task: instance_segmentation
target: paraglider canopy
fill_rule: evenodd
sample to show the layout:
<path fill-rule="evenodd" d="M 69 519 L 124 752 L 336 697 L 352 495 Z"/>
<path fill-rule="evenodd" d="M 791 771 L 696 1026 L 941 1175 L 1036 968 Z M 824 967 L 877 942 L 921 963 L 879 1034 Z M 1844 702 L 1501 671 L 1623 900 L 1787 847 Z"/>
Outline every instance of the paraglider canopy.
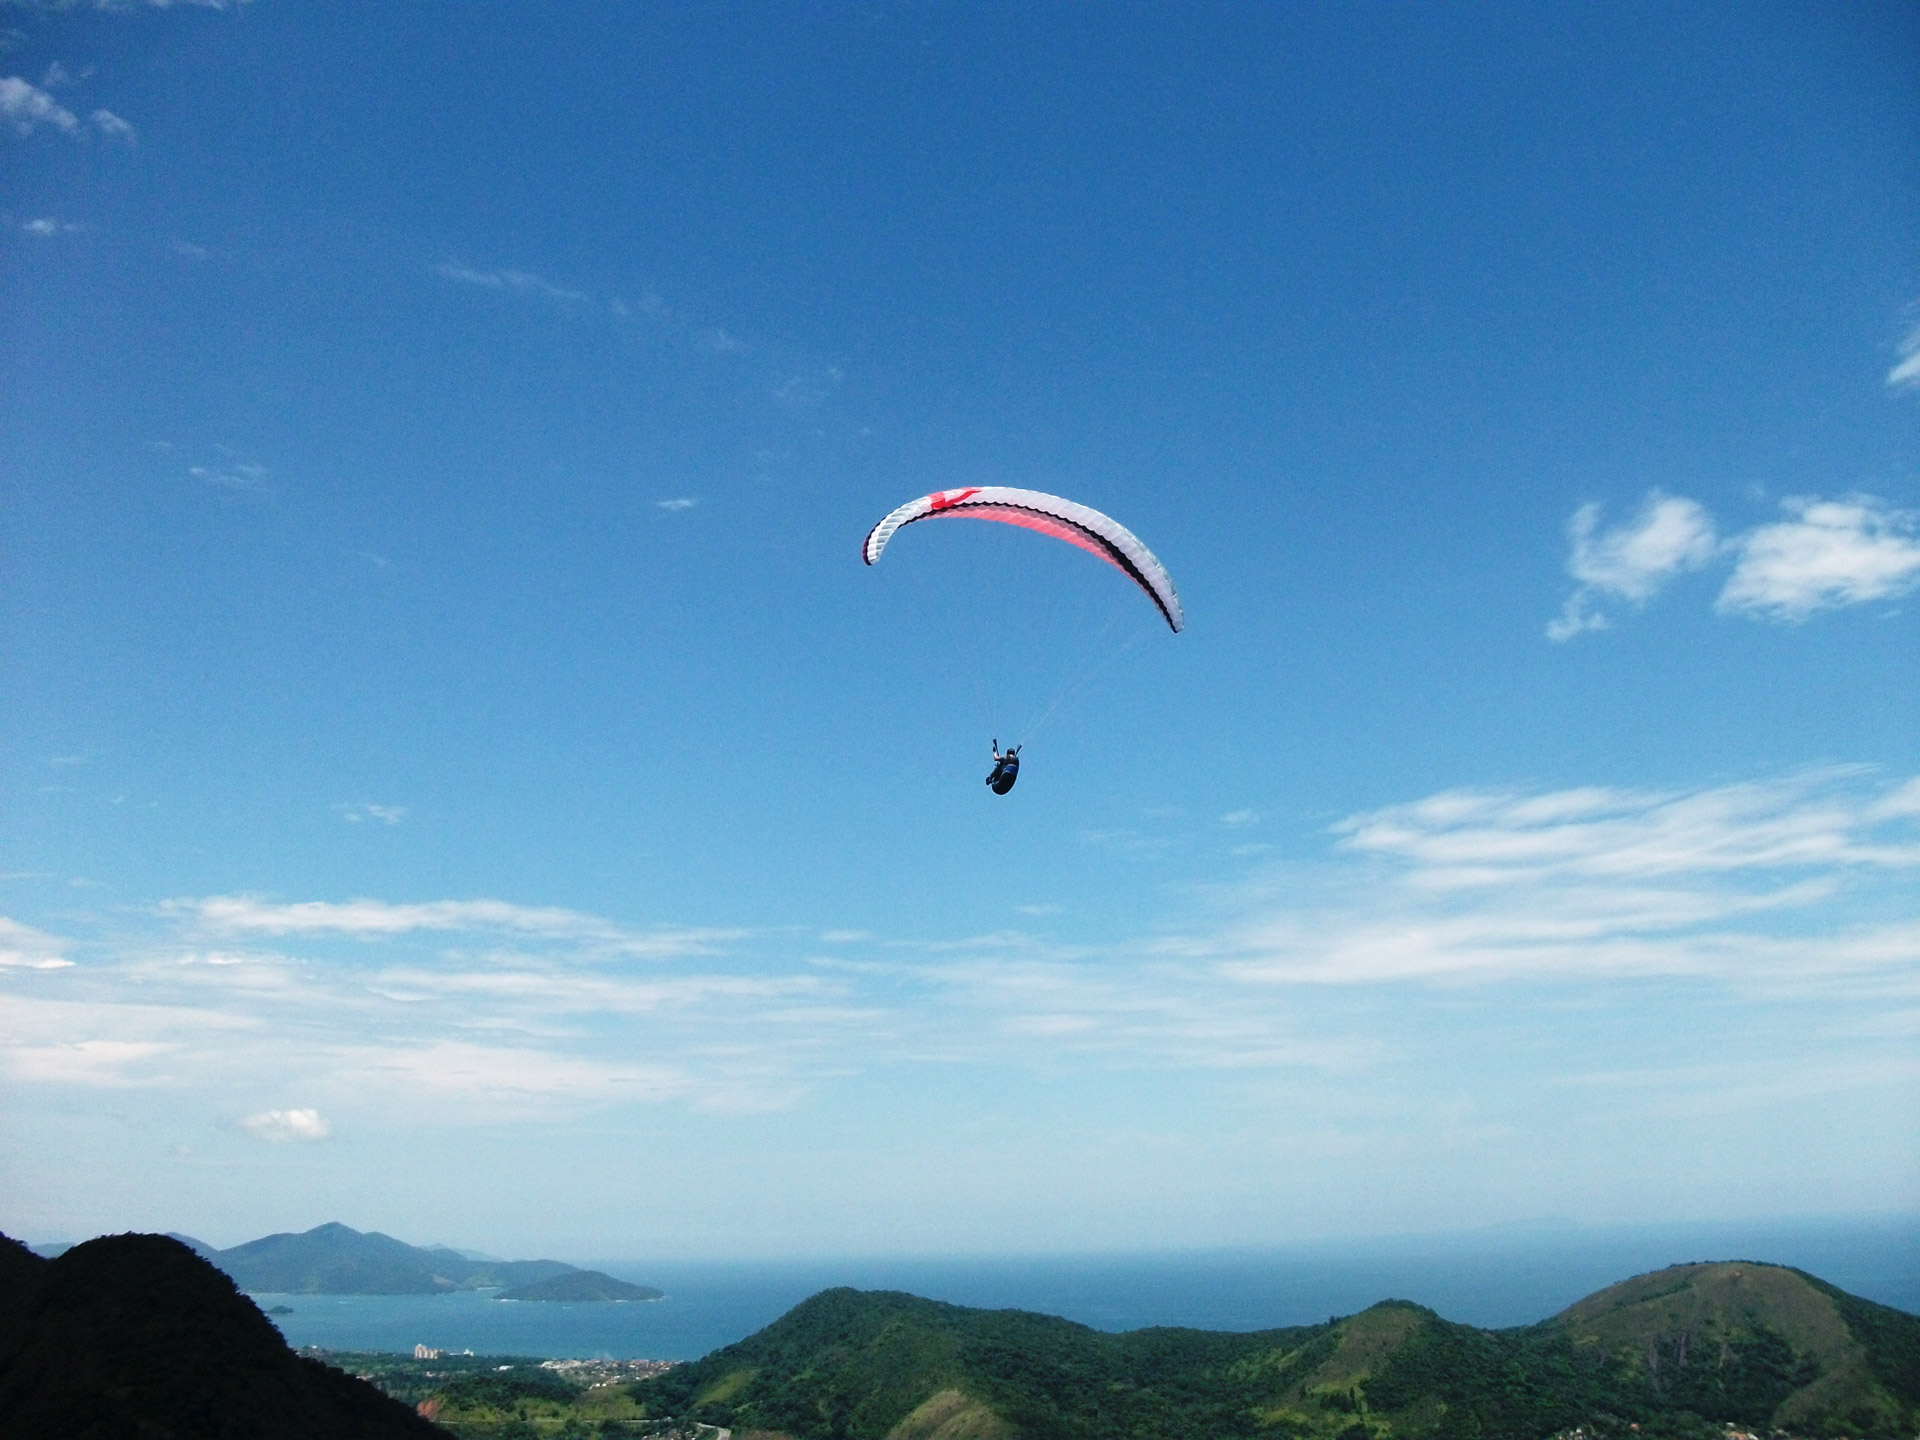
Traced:
<path fill-rule="evenodd" d="M 1020 526 L 1076 545 L 1121 570 L 1148 595 L 1176 634 L 1184 628 L 1183 612 L 1171 578 L 1152 552 L 1128 529 L 1101 512 L 1052 494 L 1009 487 L 987 486 L 935 492 L 904 504 L 883 518 L 865 538 L 862 557 L 867 565 L 874 564 L 895 532 L 906 525 L 927 519 L 956 518 L 988 520 Z"/>

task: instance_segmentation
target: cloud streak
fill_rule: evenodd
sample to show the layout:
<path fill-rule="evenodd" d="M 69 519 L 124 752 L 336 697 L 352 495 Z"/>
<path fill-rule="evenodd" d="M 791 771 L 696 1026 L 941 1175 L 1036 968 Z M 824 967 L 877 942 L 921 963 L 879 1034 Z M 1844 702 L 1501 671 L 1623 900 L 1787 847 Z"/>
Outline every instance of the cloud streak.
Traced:
<path fill-rule="evenodd" d="M 74 963 L 64 957 L 67 942 L 19 923 L 5 916 L 0 916 L 0 968 L 20 968 L 46 970 L 69 968 Z"/>
<path fill-rule="evenodd" d="M 399 904 L 372 899 L 278 903 L 251 896 L 221 896 L 163 902 L 162 913 L 187 918 L 206 933 L 276 936 L 336 936 L 350 938 L 390 938 L 416 932 L 502 932 L 589 943 L 632 957 L 661 957 L 706 953 L 743 932 L 723 930 L 673 929 L 636 932 L 580 912 L 552 907 L 528 907 L 490 899 Z"/>
<path fill-rule="evenodd" d="M 1893 389 L 1920 389 L 1920 325 L 1916 325 L 1904 338 L 1898 348 L 1898 358 L 1886 377 L 1886 384 Z"/>
<path fill-rule="evenodd" d="M 1544 793 L 1457 791 L 1348 818 L 1334 829 L 1339 851 L 1372 862 L 1365 879 L 1349 879 L 1365 896 L 1338 906 L 1256 916 L 1213 937 L 1166 944 L 1175 953 L 1218 958 L 1229 975 L 1264 984 L 1545 983 L 1668 976 L 1703 978 L 1741 986 L 1849 989 L 1920 978 L 1920 916 L 1911 900 L 1885 904 L 1888 892 L 1907 896 L 1920 866 L 1920 780 L 1888 785 L 1856 770 L 1821 770 L 1759 782 L 1675 793 L 1591 787 Z"/>
<path fill-rule="evenodd" d="M 364 1124 L 538 1122 L 633 1106 L 748 1113 L 790 1107 L 848 1074 L 1146 1074 L 1182 1072 L 1230 1083 L 1373 1084 L 1396 1067 L 1406 1036 L 1364 1018 L 1384 1003 L 1423 1010 L 1448 995 L 1558 996 L 1561 1004 L 1630 986 L 1685 984 L 1768 1004 L 1861 1006 L 1897 1016 L 1920 1008 L 1920 778 L 1891 780 L 1863 768 L 1831 768 L 1696 789 L 1452 790 L 1350 816 L 1331 828 L 1321 860 L 1252 872 L 1206 922 L 1094 945 L 1061 945 L 1018 931 L 910 943 L 861 932 L 761 932 L 632 927 L 576 910 L 487 899 L 279 901 L 241 894 L 174 900 L 148 913 L 145 931 L 84 940 L 6 921 L 0 983 L 0 1063 L 12 1084 L 191 1096 L 261 1140 L 313 1140 L 341 1114 Z"/>
<path fill-rule="evenodd" d="M 497 291 L 541 297 L 570 305 L 586 302 L 590 297 L 584 292 L 566 288 L 535 274 L 511 269 L 483 270 L 455 263 L 444 263 L 434 267 L 434 273 L 458 283 Z"/>
<path fill-rule="evenodd" d="M 409 812 L 406 807 L 365 803 L 337 807 L 345 823 L 356 824 L 372 821 L 391 827 L 400 824 L 406 819 Z"/>
<path fill-rule="evenodd" d="M 0 78 L 0 119 L 18 135 L 26 136 L 45 126 L 69 135 L 79 135 L 82 130 L 81 122 L 75 114 L 63 106 L 48 92 L 17 76 Z"/>
<path fill-rule="evenodd" d="M 331 1138 L 331 1125 L 313 1108 L 269 1110 L 243 1117 L 238 1123 L 242 1129 L 257 1138 L 271 1143 L 316 1142 Z"/>
<path fill-rule="evenodd" d="M 96 130 L 103 138 L 131 146 L 137 143 L 137 133 L 134 126 L 121 117 L 103 107 L 94 110 L 89 118 Z"/>
<path fill-rule="evenodd" d="M 0 122 L 22 137 L 29 136 L 44 127 L 77 139 L 83 139 L 89 133 L 88 126 L 103 139 L 131 146 L 138 142 L 135 126 L 106 108 L 95 108 L 86 124 L 71 110 L 62 105 L 49 91 L 18 76 L 0 77 Z M 62 83 L 68 78 L 60 66 L 51 66 L 45 79 L 48 85 Z"/>

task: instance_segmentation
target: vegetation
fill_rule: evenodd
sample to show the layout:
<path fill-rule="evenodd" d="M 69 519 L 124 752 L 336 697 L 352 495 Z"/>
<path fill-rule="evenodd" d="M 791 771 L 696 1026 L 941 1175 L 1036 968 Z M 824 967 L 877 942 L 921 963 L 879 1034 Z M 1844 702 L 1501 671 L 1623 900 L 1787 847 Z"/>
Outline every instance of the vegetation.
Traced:
<path fill-rule="evenodd" d="M 1722 1440 L 1757 1432 L 1816 1440 L 1920 1440 L 1920 1318 L 1852 1296 L 1799 1271 L 1745 1262 L 1680 1266 L 1609 1287 L 1538 1325 L 1484 1332 L 1399 1300 L 1320 1325 L 1239 1334 L 1163 1328 L 1109 1335 L 1050 1315 L 968 1309 L 893 1292 L 823 1291 L 757 1334 L 690 1365 L 289 1351 L 261 1312 L 209 1263 L 169 1237 L 128 1235 L 91 1241 L 49 1261 L 0 1236 L 0 1409 L 7 1435 L 216 1440 L 454 1435 L 464 1440 L 716 1440 L 723 1425 L 741 1440 L 1401 1440 Z"/>
<path fill-rule="evenodd" d="M 428 1360 L 379 1353 L 308 1351 L 373 1383 L 397 1399 L 420 1408 L 440 1426 L 465 1440 L 529 1440 L 536 1436 L 578 1440 L 582 1437 L 665 1437 L 677 1428 L 652 1421 L 635 1397 L 635 1381 L 666 1368 L 662 1361 L 549 1361 L 507 1356 L 443 1356 Z M 681 1433 L 691 1440 L 695 1429 L 690 1425 Z"/>
<path fill-rule="evenodd" d="M 663 1292 L 655 1288 L 630 1284 L 596 1271 L 572 1270 L 503 1291 L 494 1298 L 505 1301 L 538 1301 L 578 1303 L 648 1301 L 663 1298 Z"/>
<path fill-rule="evenodd" d="M 970 1310 L 893 1293 L 823 1292 L 756 1335 L 636 1388 L 647 1412 L 805 1440 L 1010 1440 L 1014 1437 L 1180 1440 L 1489 1440 L 1568 1433 L 1647 1440 L 1720 1440 L 1730 1427 L 1857 1440 L 1906 1440 L 1920 1429 L 1920 1319 L 1855 1297 L 1780 1266 L 1687 1265 L 1610 1287 L 1540 1325 L 1491 1332 L 1449 1323 L 1422 1307 L 1393 1301 L 1324 1325 L 1237 1335 L 1163 1328 L 1113 1335 L 1026 1312 Z"/>

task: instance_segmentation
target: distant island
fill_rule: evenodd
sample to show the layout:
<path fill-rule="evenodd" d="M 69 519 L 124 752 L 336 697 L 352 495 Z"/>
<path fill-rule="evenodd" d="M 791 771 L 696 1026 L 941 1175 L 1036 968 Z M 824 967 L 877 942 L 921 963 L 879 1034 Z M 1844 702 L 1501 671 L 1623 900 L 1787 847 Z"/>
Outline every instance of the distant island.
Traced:
<path fill-rule="evenodd" d="M 223 1250 L 181 1233 L 168 1235 L 231 1277 L 241 1290 L 254 1294 L 323 1294 L 404 1295 L 500 1288 L 503 1299 L 560 1300 L 581 1303 L 663 1299 L 662 1292 L 553 1260 L 504 1261 L 443 1246 L 417 1247 L 378 1232 L 359 1232 L 335 1221 L 300 1233 L 278 1233 Z M 35 1247 L 34 1253 L 51 1259 L 72 1247 L 51 1245 Z M 547 1282 L 562 1282 L 559 1290 L 548 1292 Z M 277 1306 L 271 1313 L 292 1313 Z"/>
<path fill-rule="evenodd" d="M 650 1301 L 664 1298 L 664 1292 L 651 1287 L 634 1285 L 592 1270 L 572 1270 L 525 1285 L 503 1290 L 493 1298 L 502 1301 L 540 1301 L 573 1303 Z"/>

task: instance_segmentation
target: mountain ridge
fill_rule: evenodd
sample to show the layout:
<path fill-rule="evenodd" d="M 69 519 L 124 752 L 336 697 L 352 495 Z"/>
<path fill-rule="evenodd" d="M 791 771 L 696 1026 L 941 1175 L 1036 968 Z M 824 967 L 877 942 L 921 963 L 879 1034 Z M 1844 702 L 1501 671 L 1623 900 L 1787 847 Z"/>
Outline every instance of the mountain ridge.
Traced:
<path fill-rule="evenodd" d="M 1920 1430 L 1920 1317 L 1864 1300 L 1791 1268 L 1741 1261 L 1679 1265 L 1608 1286 L 1543 1322 L 1493 1331 L 1454 1323 L 1411 1301 L 1389 1300 L 1326 1324 L 1241 1333 L 1158 1328 L 1112 1334 L 1033 1312 L 972 1310 L 895 1292 L 823 1291 L 747 1339 L 635 1387 L 651 1414 L 797 1440 L 1089 1440 L 1138 1435 L 1163 1440 L 1475 1440 L 1581 1432 L 1590 1440 L 1724 1440 L 1731 1427 L 1849 1440 L 1911 1440 Z"/>
<path fill-rule="evenodd" d="M 223 1250 L 176 1231 L 167 1234 L 233 1278 L 243 1291 L 258 1294 L 348 1294 L 381 1295 L 425 1294 L 492 1288 L 514 1292 L 503 1299 L 637 1300 L 661 1298 L 662 1292 L 551 1259 L 513 1261 L 443 1245 L 415 1246 L 380 1232 L 360 1232 L 334 1220 L 301 1232 L 277 1232 Z M 76 1247 L 64 1243 L 22 1247 L 50 1260 Z M 556 1292 L 522 1293 L 568 1276 L 589 1276 L 592 1280 L 561 1284 Z"/>

